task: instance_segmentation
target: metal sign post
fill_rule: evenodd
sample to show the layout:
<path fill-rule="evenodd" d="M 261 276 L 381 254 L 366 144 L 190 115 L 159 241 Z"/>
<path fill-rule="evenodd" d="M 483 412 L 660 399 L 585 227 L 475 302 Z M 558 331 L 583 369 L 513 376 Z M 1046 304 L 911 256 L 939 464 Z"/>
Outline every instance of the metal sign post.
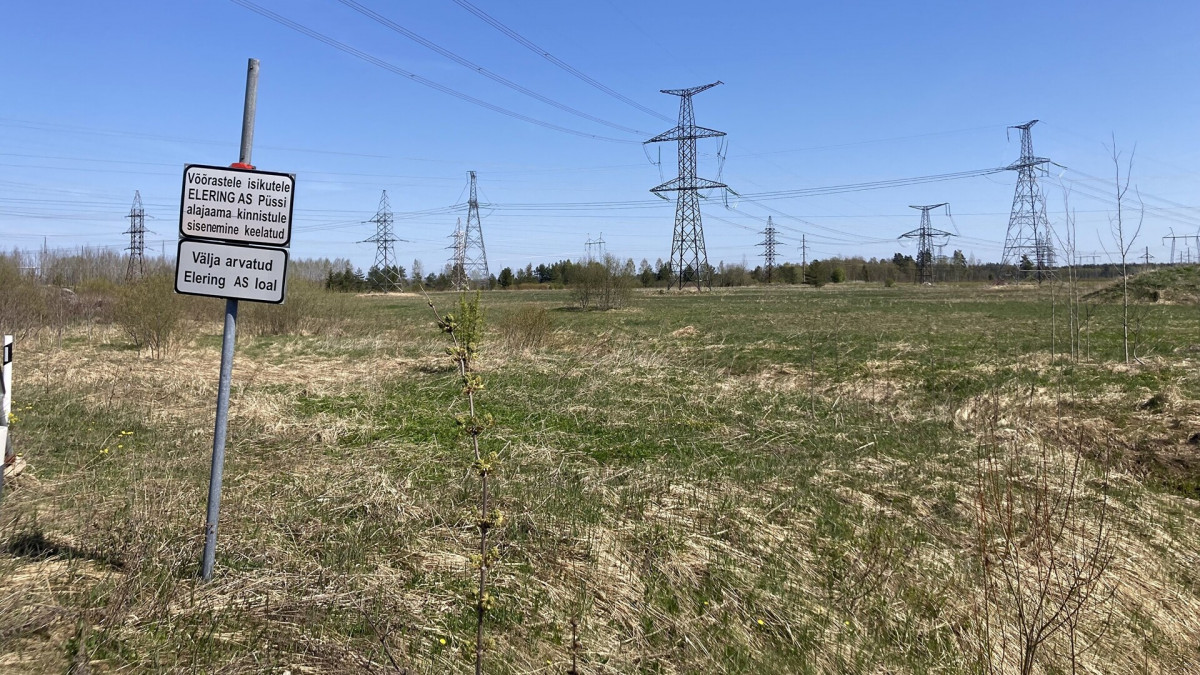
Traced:
<path fill-rule="evenodd" d="M 13 458 L 13 451 L 8 427 L 11 410 L 13 344 L 14 340 L 12 335 L 4 335 L 0 355 L 0 400 L 0 458 L 0 499 L 4 495 L 4 474 Z"/>
<path fill-rule="evenodd" d="M 201 575 L 205 581 L 210 580 L 213 572 L 227 429 L 228 411 L 239 299 L 227 295 L 220 368 L 209 491 L 206 516 L 205 537 Z M 239 169 L 253 169 L 251 164 L 259 61 L 251 57 L 248 63 L 240 153 L 238 163 L 233 167 Z M 180 276 L 177 263 L 177 288 Z M 184 241 L 180 243 L 182 259 Z M 185 168 L 185 190 L 188 170 Z M 286 252 L 282 264 L 286 268 Z M 181 220 L 181 233 L 184 225 Z"/>

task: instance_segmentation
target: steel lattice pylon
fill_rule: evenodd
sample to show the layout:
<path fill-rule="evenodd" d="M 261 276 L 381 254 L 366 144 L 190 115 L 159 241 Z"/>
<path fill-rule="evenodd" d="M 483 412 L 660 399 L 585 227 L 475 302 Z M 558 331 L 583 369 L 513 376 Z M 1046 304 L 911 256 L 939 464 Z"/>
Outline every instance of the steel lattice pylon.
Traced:
<path fill-rule="evenodd" d="M 394 244 L 397 240 L 392 229 L 392 213 L 386 190 L 383 190 L 376 215 L 368 221 L 376 224 L 376 234 L 363 241 L 377 244 L 376 255 L 368 280 L 372 288 L 388 291 L 399 290 L 401 285 L 397 260 L 394 250 Z"/>
<path fill-rule="evenodd" d="M 477 288 L 487 288 L 490 276 L 483 237 L 477 196 L 476 177 L 476 171 L 469 171 L 469 193 L 467 223 L 463 233 L 462 252 L 463 273 L 468 283 L 475 283 Z"/>
<path fill-rule="evenodd" d="M 763 232 L 765 239 L 758 244 L 764 247 L 762 255 L 764 259 L 764 272 L 767 283 L 771 282 L 776 259 L 776 236 L 777 232 L 774 226 L 772 217 L 768 215 L 768 222 L 766 228 Z"/>
<path fill-rule="evenodd" d="M 468 286 L 468 280 L 465 273 L 465 233 L 462 227 L 462 222 L 461 218 L 456 221 L 456 227 L 452 235 L 452 244 L 449 248 L 453 251 L 451 259 L 448 265 L 450 280 L 454 289 L 458 291 L 466 290 Z"/>
<path fill-rule="evenodd" d="M 1033 154 L 1031 128 L 1039 120 L 1032 120 L 1027 123 L 1010 127 L 1021 131 L 1021 158 L 1006 168 L 1019 172 L 1000 266 L 1006 273 L 1014 275 L 1032 275 L 1040 282 L 1052 275 L 1054 264 L 1054 248 L 1046 210 L 1045 198 L 1038 183 L 1038 173 L 1045 174 L 1049 159 L 1037 157 Z"/>
<path fill-rule="evenodd" d="M 125 278 L 127 281 L 139 279 L 145 275 L 144 249 L 145 245 L 145 214 L 139 191 L 135 191 L 135 195 L 131 210 L 127 217 L 130 221 L 129 229 L 124 233 L 130 235 L 129 254 Z"/>
<path fill-rule="evenodd" d="M 676 141 L 678 150 L 678 177 L 650 190 L 657 195 L 673 191 L 677 193 L 676 215 L 671 257 L 671 268 L 681 290 L 686 283 L 694 282 L 698 290 L 704 285 L 711 287 L 711 276 L 706 253 L 699 204 L 698 192 L 703 189 L 726 188 L 725 184 L 696 177 L 697 156 L 696 139 L 725 136 L 725 132 L 696 126 L 691 96 L 723 83 L 719 81 L 710 84 L 684 89 L 661 90 L 662 93 L 680 96 L 680 106 L 677 126 L 648 140 L 645 144 L 660 142 Z"/>
<path fill-rule="evenodd" d="M 910 208 L 921 210 L 921 220 L 919 228 L 902 234 L 900 238 L 918 238 L 918 252 L 916 259 L 918 274 L 917 282 L 921 284 L 932 284 L 934 280 L 933 275 L 934 262 L 933 251 L 935 238 L 947 238 L 954 235 L 952 233 L 936 229 L 931 226 L 930 211 L 943 206 L 948 207 L 948 202 L 931 205 L 910 205 Z"/>

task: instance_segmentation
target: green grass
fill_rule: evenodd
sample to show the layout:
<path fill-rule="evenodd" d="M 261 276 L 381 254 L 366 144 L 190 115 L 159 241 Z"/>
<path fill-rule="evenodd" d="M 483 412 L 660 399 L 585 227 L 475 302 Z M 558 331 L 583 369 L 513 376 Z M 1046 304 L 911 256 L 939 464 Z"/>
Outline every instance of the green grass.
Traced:
<path fill-rule="evenodd" d="M 501 456 L 493 493 L 509 522 L 495 534 L 502 558 L 493 575 L 487 673 L 566 672 L 571 617 L 580 619 L 583 672 L 979 672 L 979 562 L 973 551 L 978 448 L 999 445 L 987 419 L 1055 448 L 1086 438 L 1088 457 L 1109 460 L 1120 481 L 1120 578 L 1141 590 L 1117 594 L 1107 640 L 1083 658 L 1107 671 L 1177 672 L 1197 665 L 1197 632 L 1178 632 L 1195 621 L 1200 596 L 1189 567 L 1200 550 L 1199 467 L 1189 459 L 1188 436 L 1200 430 L 1200 379 L 1195 366 L 1196 308 L 1180 304 L 1146 305 L 1140 366 L 1120 365 L 1120 307 L 1092 305 L 1090 362 L 1069 357 L 1061 303 L 1052 313 L 1050 288 L 948 285 L 931 288 L 846 284 L 822 288 L 750 288 L 698 294 L 637 294 L 629 308 L 610 312 L 571 312 L 566 291 L 491 292 L 482 296 L 489 327 L 478 366 L 487 383 L 477 402 L 496 419 L 481 441 Z M 389 671 L 392 659 L 412 672 L 467 672 L 473 652 L 472 549 L 476 481 L 455 417 L 464 407 L 460 384 L 423 298 L 311 296 L 296 334 L 239 337 L 216 577 L 209 585 L 197 581 L 211 438 L 219 324 L 193 323 L 197 337 L 160 363 L 123 349 L 119 332 L 74 333 L 58 347 L 24 348 L 14 439 L 32 467 L 0 504 L 1 587 L 0 655 L 17 673 L 62 670 L 81 657 L 101 670 L 275 672 L 303 667 L 334 672 Z M 551 327 L 543 346 L 523 351 L 503 341 L 500 323 L 515 320 L 526 305 L 547 308 Z M 1047 649 L 1041 667 L 1061 667 L 1061 652 Z M 433 295 L 442 311 L 454 307 L 455 295 Z"/>

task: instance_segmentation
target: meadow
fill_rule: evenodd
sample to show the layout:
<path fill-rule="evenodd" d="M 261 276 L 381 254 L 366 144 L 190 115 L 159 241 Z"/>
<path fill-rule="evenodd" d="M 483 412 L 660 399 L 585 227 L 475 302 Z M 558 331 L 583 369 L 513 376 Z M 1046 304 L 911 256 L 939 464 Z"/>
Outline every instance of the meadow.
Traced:
<path fill-rule="evenodd" d="M 580 673 L 1175 673 L 1200 671 L 1200 315 L 1194 303 L 1158 293 L 1136 296 L 1130 364 L 1122 356 L 1120 303 L 1099 287 L 1073 342 L 1061 285 L 895 285 L 843 283 L 818 288 L 757 286 L 692 293 L 637 291 L 621 310 L 577 311 L 566 291 L 489 291 L 479 297 L 485 320 L 476 368 L 484 383 L 475 404 L 495 421 L 478 438 L 497 457 L 490 490 L 505 522 L 494 528 L 485 673 L 566 673 L 575 658 Z M 475 652 L 476 477 L 467 440 L 456 419 L 466 406 L 458 373 L 423 295 L 349 295 L 310 290 L 282 308 L 248 311 L 238 340 L 215 577 L 199 581 L 219 353 L 219 300 L 184 314 L 178 339 L 156 351 L 136 347 L 120 325 L 102 319 L 28 334 L 17 350 L 13 437 L 28 466 L 0 502 L 0 669 L 5 672 L 470 673 Z M 456 311 L 457 294 L 432 293 L 438 312 Z"/>

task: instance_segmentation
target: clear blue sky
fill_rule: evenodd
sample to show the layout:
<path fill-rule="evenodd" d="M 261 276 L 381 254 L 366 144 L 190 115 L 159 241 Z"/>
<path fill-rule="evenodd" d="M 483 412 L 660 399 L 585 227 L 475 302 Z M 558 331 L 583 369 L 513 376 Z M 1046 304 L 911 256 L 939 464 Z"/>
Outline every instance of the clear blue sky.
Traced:
<path fill-rule="evenodd" d="M 194 1 L 9 3 L 0 32 L 0 245 L 24 247 L 127 246 L 125 214 L 137 189 L 147 205 L 150 247 L 174 247 L 183 164 L 236 162 L 247 57 L 262 61 L 254 164 L 264 169 L 298 174 L 293 256 L 347 257 L 364 268 L 373 260 L 370 219 L 385 188 L 397 217 L 397 256 L 406 268 L 418 257 L 427 272 L 442 267 L 460 209 L 468 170 L 478 171 L 490 269 L 581 257 L 586 239 L 603 236 L 610 253 L 652 261 L 669 255 L 675 207 L 647 191 L 675 171 L 674 147 L 663 146 L 661 178 L 657 148 L 639 142 L 673 126 L 576 79 L 449 0 L 358 2 L 415 34 L 539 94 L 635 132 L 614 129 L 571 115 L 485 78 L 334 0 L 256 0 L 259 5 L 403 70 L 537 120 L 625 143 L 576 136 L 521 121 L 455 98 L 305 36 L 227 0 Z M 1103 254 L 1112 204 L 1086 193 L 1112 192 L 1111 133 L 1126 156 L 1137 144 L 1132 177 L 1149 207 L 1138 248 L 1166 260 L 1162 236 L 1200 231 L 1200 125 L 1200 3 L 1193 2 L 711 2 L 474 2 L 476 6 L 551 54 L 624 95 L 673 120 L 679 100 L 657 90 L 725 82 L 695 98 L 697 123 L 728 132 L 728 154 L 720 178 L 741 193 L 757 193 L 956 172 L 1004 165 L 1018 158 L 1019 142 L 1004 127 L 1036 118 L 1034 151 L 1061 164 L 1043 182 L 1053 226 L 1064 222 L 1061 183 L 1072 187 L 1082 251 Z M 909 205 L 950 201 L 954 221 L 935 212 L 934 225 L 964 235 L 949 245 L 985 260 L 998 259 L 1011 205 L 1015 173 L 771 202 L 781 233 L 783 258 L 798 260 L 800 231 L 808 234 L 811 258 L 842 254 L 885 256 L 914 248 L 894 240 L 920 221 Z M 723 205 L 715 196 L 704 208 L 709 261 L 757 263 L 767 209 L 745 200 Z M 717 141 L 701 142 L 700 176 L 718 177 Z"/>

